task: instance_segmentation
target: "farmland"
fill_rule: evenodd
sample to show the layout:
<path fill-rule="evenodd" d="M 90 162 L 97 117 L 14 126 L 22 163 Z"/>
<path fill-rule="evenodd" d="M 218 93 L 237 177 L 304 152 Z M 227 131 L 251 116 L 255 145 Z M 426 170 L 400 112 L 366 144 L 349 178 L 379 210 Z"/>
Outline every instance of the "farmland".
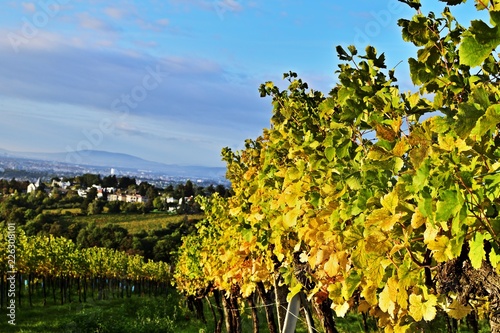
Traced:
<path fill-rule="evenodd" d="M 148 231 L 166 228 L 171 225 L 181 223 L 182 221 L 193 220 L 198 220 L 203 218 L 203 214 L 183 215 L 174 215 L 162 212 L 154 212 L 147 214 L 129 214 L 125 213 L 121 214 L 111 214 L 89 215 L 65 216 L 63 220 L 75 223 L 81 223 L 85 224 L 94 223 L 100 227 L 111 224 L 127 229 L 130 234 L 135 234 L 143 230 Z"/>

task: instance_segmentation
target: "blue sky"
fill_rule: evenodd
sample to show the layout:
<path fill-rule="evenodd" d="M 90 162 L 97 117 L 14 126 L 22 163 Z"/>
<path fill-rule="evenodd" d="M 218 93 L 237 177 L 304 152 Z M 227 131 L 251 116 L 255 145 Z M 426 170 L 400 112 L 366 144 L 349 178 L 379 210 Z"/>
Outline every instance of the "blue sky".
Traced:
<path fill-rule="evenodd" d="M 266 81 L 281 83 L 282 74 L 291 70 L 297 72 L 312 88 L 327 93 L 336 82 L 334 73 L 338 63 L 334 46 L 355 44 L 360 49 L 370 44 L 386 54 L 388 66 L 392 67 L 403 61 L 397 68 L 401 89 L 413 89 L 407 73 L 407 58 L 416 53 L 412 46 L 403 42 L 396 22 L 400 18 L 411 18 L 414 11 L 395 0 L 308 1 L 192 0 L 120 0 L 112 1 L 90 0 L 63 0 L 13 1 L 5 0 L 0 15 L 0 148 L 17 151 L 44 152 L 69 152 L 82 149 L 93 149 L 131 154 L 145 159 L 172 164 L 222 166 L 220 151 L 225 146 L 241 150 L 245 138 L 255 138 L 268 126 L 271 113 L 270 99 L 259 98 L 258 86 Z M 430 10 L 440 11 L 443 5 L 436 0 L 422 0 L 424 13 Z M 471 1 L 459 9 L 466 18 L 469 13 L 476 13 Z"/>

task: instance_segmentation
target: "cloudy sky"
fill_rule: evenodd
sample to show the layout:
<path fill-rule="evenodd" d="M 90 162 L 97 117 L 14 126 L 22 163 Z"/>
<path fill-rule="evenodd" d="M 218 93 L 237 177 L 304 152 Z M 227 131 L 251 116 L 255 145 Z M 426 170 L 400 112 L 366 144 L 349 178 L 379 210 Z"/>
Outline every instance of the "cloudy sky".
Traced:
<path fill-rule="evenodd" d="M 63 0 L 17 1 L 4 0 L 0 17 L 0 148 L 16 151 L 41 152 L 68 152 L 89 149 L 126 153 L 150 160 L 172 164 L 222 166 L 220 152 L 223 147 L 242 148 L 245 138 L 256 138 L 269 123 L 271 112 L 270 100 L 259 98 L 258 86 L 266 81 L 281 82 L 282 74 L 291 70 L 297 72 L 312 88 L 326 92 L 335 84 L 335 72 L 338 62 L 334 46 L 356 44 L 360 49 L 370 44 L 386 54 L 390 68 L 403 61 L 397 68 L 401 86 L 412 87 L 407 77 L 407 58 L 416 52 L 410 45 L 402 42 L 396 22 L 401 17 L 410 18 L 414 11 L 395 0 L 380 1 L 368 0 L 335 1 L 261 0 Z M 433 10 L 437 0 L 423 0 L 423 11 Z M 465 10 L 474 11 L 472 2 Z"/>

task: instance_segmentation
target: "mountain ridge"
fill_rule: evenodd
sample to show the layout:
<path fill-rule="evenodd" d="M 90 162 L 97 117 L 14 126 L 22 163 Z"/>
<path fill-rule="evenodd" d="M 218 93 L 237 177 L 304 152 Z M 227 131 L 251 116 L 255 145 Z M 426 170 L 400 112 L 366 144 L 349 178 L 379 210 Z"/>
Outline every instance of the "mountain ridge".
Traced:
<path fill-rule="evenodd" d="M 224 177 L 226 169 L 225 167 L 215 167 L 196 165 L 190 165 L 168 164 L 147 160 L 133 155 L 122 153 L 97 150 L 84 150 L 68 152 L 49 153 L 31 152 L 16 152 L 0 148 L 0 157 L 13 158 L 29 159 L 77 165 L 104 167 L 121 169 L 132 169 L 140 171 L 159 172 L 180 176 Z"/>

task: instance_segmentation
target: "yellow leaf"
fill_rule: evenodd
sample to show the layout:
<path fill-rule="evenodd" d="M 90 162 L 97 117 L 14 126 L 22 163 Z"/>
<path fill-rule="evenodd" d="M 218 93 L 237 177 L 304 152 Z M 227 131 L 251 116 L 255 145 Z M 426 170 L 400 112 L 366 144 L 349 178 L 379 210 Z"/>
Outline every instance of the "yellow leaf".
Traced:
<path fill-rule="evenodd" d="M 326 255 L 325 251 L 324 250 L 320 248 L 317 252 L 316 255 L 316 260 L 315 267 L 324 262 Z"/>
<path fill-rule="evenodd" d="M 401 132 L 400 131 L 402 123 L 402 118 L 398 116 L 398 117 L 393 119 L 390 124 L 395 133 Z"/>
<path fill-rule="evenodd" d="M 438 137 L 438 141 L 439 147 L 448 151 L 452 151 L 456 148 L 459 152 L 467 151 L 471 149 L 471 147 L 466 144 L 465 141 L 459 138 L 455 138 L 450 135 L 448 135 L 442 136 L 442 135 Z"/>
<path fill-rule="evenodd" d="M 395 277 L 390 277 L 387 282 L 379 296 L 379 306 L 382 311 L 386 312 L 394 319 L 395 304 L 397 300 L 398 290 L 398 282 Z"/>
<path fill-rule="evenodd" d="M 314 268 L 316 267 L 317 250 L 317 248 L 313 247 L 310 251 L 309 255 L 308 256 L 308 262 L 311 267 Z"/>
<path fill-rule="evenodd" d="M 365 250 L 368 252 L 380 253 L 384 253 L 392 248 L 392 244 L 390 244 L 388 240 L 388 236 L 383 232 L 374 227 L 365 230 Z"/>
<path fill-rule="evenodd" d="M 379 306 L 381 310 L 387 313 L 392 317 L 393 317 L 395 308 L 395 304 L 391 299 L 390 295 L 389 286 L 386 284 L 379 296 Z"/>
<path fill-rule="evenodd" d="M 406 215 L 406 213 L 398 213 L 396 214 L 391 216 L 381 221 L 380 226 L 383 231 L 387 231 L 392 230 L 394 226 L 402 217 Z"/>
<path fill-rule="evenodd" d="M 410 330 L 411 325 L 410 324 L 401 326 L 400 327 L 399 323 L 394 326 L 394 333 L 405 333 Z"/>
<path fill-rule="evenodd" d="M 287 296 L 287 302 L 290 302 L 292 298 L 302 290 L 302 284 L 298 283 L 290 290 L 290 291 L 288 295 Z"/>
<path fill-rule="evenodd" d="M 394 155 L 400 157 L 404 155 L 408 150 L 410 147 L 407 142 L 407 140 L 404 136 L 400 141 L 398 141 L 392 151 Z"/>
<path fill-rule="evenodd" d="M 393 228 L 394 224 L 398 222 L 402 215 L 401 212 L 395 215 L 391 215 L 390 211 L 385 208 L 380 208 L 382 209 L 377 209 L 373 210 L 371 214 L 367 218 L 365 222 L 366 226 L 376 225 L 380 226 L 382 230 L 387 231 L 391 230 Z"/>
<path fill-rule="evenodd" d="M 426 228 L 424 232 L 424 243 L 427 244 L 430 242 L 435 240 L 435 239 L 439 233 L 439 228 L 438 228 L 430 223 L 426 223 Z"/>
<path fill-rule="evenodd" d="M 302 174 L 296 167 L 292 167 L 287 170 L 287 174 L 288 179 L 292 181 L 297 180 L 301 178 Z"/>
<path fill-rule="evenodd" d="M 436 237 L 433 241 L 429 241 L 428 248 L 433 251 L 433 256 L 437 262 L 443 262 L 454 258 L 453 254 L 451 250 L 451 244 L 449 238 L 446 236 L 442 235 Z"/>
<path fill-rule="evenodd" d="M 397 301 L 398 289 L 398 282 L 396 278 L 394 277 L 390 277 L 388 280 L 386 285 L 388 286 L 390 299 L 392 302 L 396 302 Z"/>
<path fill-rule="evenodd" d="M 241 288 L 241 293 L 243 298 L 249 297 L 255 290 L 255 284 L 250 284 L 246 283 L 248 284 L 243 284 L 243 286 Z"/>
<path fill-rule="evenodd" d="M 284 215 L 283 220 L 283 224 L 285 228 L 290 228 L 295 226 L 296 225 L 298 216 L 302 213 L 301 209 L 297 206 L 296 207 L 290 210 Z"/>
<path fill-rule="evenodd" d="M 325 263 L 324 268 L 325 271 L 329 277 L 333 277 L 337 275 L 339 270 L 339 263 L 337 259 L 336 255 L 332 255 L 328 258 L 330 259 Z"/>
<path fill-rule="evenodd" d="M 415 229 L 419 228 L 421 226 L 426 222 L 427 218 L 423 216 L 418 208 L 417 208 L 414 213 L 411 220 L 411 226 Z"/>
<path fill-rule="evenodd" d="M 409 313 L 417 322 L 423 319 L 426 321 L 430 321 L 434 319 L 436 315 L 436 310 L 437 298 L 433 295 L 429 295 L 429 299 L 426 301 L 422 301 L 422 295 L 411 294 L 409 300 L 410 302 Z"/>
<path fill-rule="evenodd" d="M 452 303 L 445 308 L 446 313 L 451 317 L 458 320 L 463 318 L 467 316 L 472 310 L 472 308 L 471 307 L 467 305 L 467 306 L 462 305 L 458 300 L 459 299 L 455 299 Z"/>
<path fill-rule="evenodd" d="M 393 128 L 391 128 L 378 124 L 376 126 L 376 133 L 377 137 L 385 140 L 392 141 L 397 137 L 397 133 L 395 132 Z"/>
<path fill-rule="evenodd" d="M 401 309 L 407 309 L 408 307 L 408 294 L 405 288 L 399 288 L 398 291 L 397 298 L 397 302 Z"/>
<path fill-rule="evenodd" d="M 377 305 L 377 299 L 376 294 L 377 290 L 377 286 L 371 283 L 368 283 L 362 290 L 361 295 L 369 304 L 373 306 Z"/>
<path fill-rule="evenodd" d="M 332 308 L 336 313 L 337 316 L 343 318 L 349 309 L 349 304 L 347 301 L 340 305 L 332 304 Z"/>
<path fill-rule="evenodd" d="M 395 213 L 396 215 L 396 209 L 399 203 L 399 198 L 396 191 L 394 189 L 393 191 L 389 193 L 382 198 L 381 197 L 381 202 L 382 206 L 394 215 Z"/>

